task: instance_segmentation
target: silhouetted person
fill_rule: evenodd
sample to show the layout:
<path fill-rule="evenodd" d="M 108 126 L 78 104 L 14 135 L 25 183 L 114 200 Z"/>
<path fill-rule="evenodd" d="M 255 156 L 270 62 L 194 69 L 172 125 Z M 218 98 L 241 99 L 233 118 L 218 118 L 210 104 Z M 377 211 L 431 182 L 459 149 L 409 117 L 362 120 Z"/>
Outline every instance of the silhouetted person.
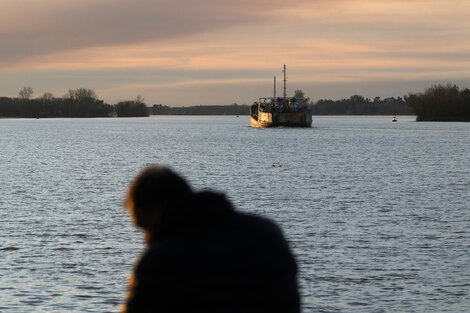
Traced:
<path fill-rule="evenodd" d="M 235 211 L 231 204 L 224 195 L 208 191 L 194 193 L 184 179 L 166 167 L 155 166 L 144 169 L 131 184 L 125 202 L 126 206 L 135 225 L 142 228 L 148 247 L 136 265 L 130 284 L 127 300 L 123 308 L 123 312 L 258 312 L 300 312 L 299 296 L 296 278 L 297 266 L 280 229 L 272 222 L 264 218 Z"/>

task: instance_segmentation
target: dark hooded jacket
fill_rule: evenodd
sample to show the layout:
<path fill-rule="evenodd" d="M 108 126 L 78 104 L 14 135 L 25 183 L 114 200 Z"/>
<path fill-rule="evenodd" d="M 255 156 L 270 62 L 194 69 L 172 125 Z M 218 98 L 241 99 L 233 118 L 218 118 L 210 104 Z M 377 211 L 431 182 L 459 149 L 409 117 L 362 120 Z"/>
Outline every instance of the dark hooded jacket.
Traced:
<path fill-rule="evenodd" d="M 138 262 L 134 272 L 125 309 L 126 312 L 258 312 L 300 312 L 299 296 L 296 278 L 297 266 L 280 229 L 270 220 L 253 215 L 236 212 L 223 195 L 210 192 L 201 192 L 182 198 L 165 212 L 156 228 L 156 232 L 144 254 Z"/>

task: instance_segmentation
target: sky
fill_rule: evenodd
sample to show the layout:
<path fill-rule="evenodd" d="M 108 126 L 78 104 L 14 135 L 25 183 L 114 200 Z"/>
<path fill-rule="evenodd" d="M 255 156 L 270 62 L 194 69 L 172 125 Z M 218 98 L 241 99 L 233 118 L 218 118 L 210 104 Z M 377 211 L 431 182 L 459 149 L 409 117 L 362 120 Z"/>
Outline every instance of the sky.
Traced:
<path fill-rule="evenodd" d="M 25 85 L 33 88 L 35 98 L 49 92 L 60 98 L 70 89 L 85 88 L 94 89 L 98 97 L 111 104 L 142 96 L 147 105 L 160 104 L 172 106 L 250 104 L 259 98 L 273 96 L 273 76 L 277 77 L 278 96 L 282 93 L 282 66 L 287 65 L 287 91 L 290 96 L 299 88 L 312 100 L 348 98 L 356 94 L 368 97 L 395 97 L 422 91 L 435 84 L 455 84 L 462 88 L 470 88 L 470 0 L 131 0 L 0 0 L 0 96 L 16 97 Z"/>

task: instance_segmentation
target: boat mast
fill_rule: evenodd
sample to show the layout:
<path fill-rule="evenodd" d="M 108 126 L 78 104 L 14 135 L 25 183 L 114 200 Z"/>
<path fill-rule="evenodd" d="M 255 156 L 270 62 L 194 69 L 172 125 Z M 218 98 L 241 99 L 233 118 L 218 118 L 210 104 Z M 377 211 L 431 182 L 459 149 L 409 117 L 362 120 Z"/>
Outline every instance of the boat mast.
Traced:
<path fill-rule="evenodd" d="M 276 76 L 274 76 L 274 98 L 276 98 Z"/>
<path fill-rule="evenodd" d="M 286 83 L 287 81 L 286 66 L 285 64 L 283 68 L 284 80 L 284 99 L 288 98 L 287 97 L 287 90 L 286 92 L 287 88 Z"/>

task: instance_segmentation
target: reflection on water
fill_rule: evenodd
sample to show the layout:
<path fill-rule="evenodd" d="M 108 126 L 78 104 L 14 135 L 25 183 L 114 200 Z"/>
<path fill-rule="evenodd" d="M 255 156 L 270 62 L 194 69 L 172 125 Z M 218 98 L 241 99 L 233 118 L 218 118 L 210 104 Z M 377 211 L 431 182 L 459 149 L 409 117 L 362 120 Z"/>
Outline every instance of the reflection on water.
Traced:
<path fill-rule="evenodd" d="M 253 129 L 248 127 L 248 117 L 156 117 L 144 119 L 76 119 L 0 120 L 1 172 L 0 191 L 0 312 L 43 311 L 92 312 L 116 311 L 125 291 L 127 276 L 143 246 L 140 234 L 132 228 L 122 206 L 122 197 L 130 179 L 147 163 L 169 164 L 184 175 L 199 189 L 208 187 L 225 191 L 240 210 L 256 212 L 275 219 L 285 231 L 299 263 L 304 312 L 463 312 L 470 307 L 470 214 L 468 209 L 470 182 L 468 159 L 470 152 L 470 123 L 416 123 L 412 117 L 399 117 L 396 124 L 388 117 L 314 117 L 314 127 L 310 129 Z"/>

